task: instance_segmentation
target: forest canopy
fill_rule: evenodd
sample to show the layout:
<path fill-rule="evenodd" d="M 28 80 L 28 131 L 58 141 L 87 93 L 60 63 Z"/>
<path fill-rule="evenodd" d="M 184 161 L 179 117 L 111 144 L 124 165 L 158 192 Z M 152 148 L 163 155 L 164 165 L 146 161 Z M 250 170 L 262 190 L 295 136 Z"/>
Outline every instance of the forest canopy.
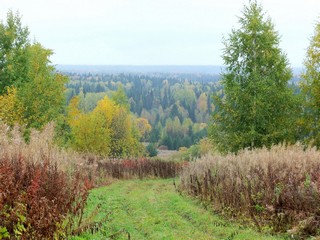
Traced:
<path fill-rule="evenodd" d="M 154 143 L 159 146 L 163 145 L 173 150 L 177 150 L 181 147 L 189 147 L 194 144 L 207 135 L 207 125 L 214 107 L 211 102 L 212 94 L 222 89 L 218 83 L 219 75 L 211 74 L 193 74 L 159 73 L 139 74 L 129 73 L 123 74 L 91 73 L 70 73 L 66 72 L 71 81 L 67 84 L 67 99 L 68 103 L 73 96 L 79 96 L 79 107 L 83 112 L 91 111 L 96 107 L 99 100 L 103 99 L 106 95 L 110 97 L 114 97 L 114 92 L 123 91 L 121 94 L 127 96 L 130 110 L 138 119 L 146 119 L 152 128 L 146 133 L 142 134 L 142 141 Z M 117 97 L 122 99 L 121 95 Z"/>

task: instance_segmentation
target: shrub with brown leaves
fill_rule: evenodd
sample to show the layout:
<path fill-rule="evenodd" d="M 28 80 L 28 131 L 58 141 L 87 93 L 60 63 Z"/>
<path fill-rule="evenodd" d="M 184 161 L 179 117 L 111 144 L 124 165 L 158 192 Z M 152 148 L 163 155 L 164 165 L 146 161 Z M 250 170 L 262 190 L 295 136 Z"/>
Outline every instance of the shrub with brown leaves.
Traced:
<path fill-rule="evenodd" d="M 252 151 L 245 151 L 237 155 L 217 156 L 210 156 L 200 159 L 186 167 L 182 170 L 180 189 L 210 204 L 215 210 L 233 217 L 250 218 L 260 231 L 263 226 L 271 226 L 274 232 L 283 232 L 287 231 L 291 234 L 310 235 L 315 235 L 319 233 L 320 227 L 320 153 L 314 149 L 303 150 L 300 146 L 283 147 L 277 146 L 270 150 L 264 149 Z"/>
<path fill-rule="evenodd" d="M 182 167 L 182 163 L 177 162 L 173 161 L 153 160 L 149 159 L 117 159 L 113 160 L 106 160 L 98 162 L 98 172 L 104 172 L 104 174 L 113 178 L 120 179 L 124 179 L 139 178 L 141 179 L 150 177 L 167 178 L 172 178 L 178 176 L 179 173 Z"/>

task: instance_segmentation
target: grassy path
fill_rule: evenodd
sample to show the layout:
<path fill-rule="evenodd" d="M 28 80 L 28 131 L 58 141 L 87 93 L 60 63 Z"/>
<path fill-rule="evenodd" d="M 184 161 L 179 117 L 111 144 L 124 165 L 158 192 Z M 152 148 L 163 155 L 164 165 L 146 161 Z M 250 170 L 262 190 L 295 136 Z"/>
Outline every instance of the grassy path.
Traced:
<path fill-rule="evenodd" d="M 72 239 L 128 239 L 129 232 L 131 239 L 138 240 L 149 239 L 153 240 L 162 239 L 193 239 L 202 240 L 217 239 L 278 239 L 276 237 L 260 235 L 252 230 L 228 223 L 204 209 L 191 199 L 181 196 L 175 191 L 171 180 L 149 180 L 145 181 L 135 180 L 130 181 L 119 181 L 109 186 L 93 190 L 88 201 L 88 205 L 85 212 L 88 217 L 98 203 L 101 206 L 99 212 L 94 218 L 101 219 L 107 215 L 109 220 L 102 225 L 97 232 L 91 233 L 85 233 L 78 237 Z"/>

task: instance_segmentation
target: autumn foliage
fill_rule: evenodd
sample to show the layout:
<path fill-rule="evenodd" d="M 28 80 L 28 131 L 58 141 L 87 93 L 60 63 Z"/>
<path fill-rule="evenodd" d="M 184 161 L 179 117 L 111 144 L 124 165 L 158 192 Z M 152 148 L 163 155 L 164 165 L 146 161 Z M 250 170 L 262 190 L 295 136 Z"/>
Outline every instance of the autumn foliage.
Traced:
<path fill-rule="evenodd" d="M 74 217 L 81 215 L 91 186 L 91 182 L 83 176 L 80 170 L 76 168 L 67 170 L 63 170 L 59 162 L 63 157 L 54 147 L 50 142 L 53 132 L 53 126 L 49 125 L 42 133 L 32 131 L 30 144 L 26 145 L 20 134 L 20 130 L 16 128 L 11 131 L 6 125 L 0 125 L 1 130 L 0 133 L 0 238 L 5 237 L 28 239 L 43 239 L 62 238 L 72 231 L 76 225 L 74 221 Z"/>
<path fill-rule="evenodd" d="M 7 90 L 5 94 L 1 95 L 0 96 L 0 120 L 8 124 L 9 125 L 13 125 L 17 123 L 22 124 L 24 123 L 23 118 L 23 109 L 22 104 L 18 101 L 17 96 L 17 89 L 13 87 L 7 87 L 6 90 Z"/>
<path fill-rule="evenodd" d="M 87 153 L 93 153 L 105 157 L 115 157 L 134 156 L 138 155 L 141 148 L 139 141 L 139 132 L 134 121 L 125 105 L 120 105 L 113 100 L 106 96 L 96 104 L 97 105 L 92 112 L 86 113 L 82 112 L 79 108 L 79 98 L 75 97 L 72 99 L 68 108 L 68 122 L 71 128 L 72 136 L 72 140 L 71 144 L 76 151 Z"/>

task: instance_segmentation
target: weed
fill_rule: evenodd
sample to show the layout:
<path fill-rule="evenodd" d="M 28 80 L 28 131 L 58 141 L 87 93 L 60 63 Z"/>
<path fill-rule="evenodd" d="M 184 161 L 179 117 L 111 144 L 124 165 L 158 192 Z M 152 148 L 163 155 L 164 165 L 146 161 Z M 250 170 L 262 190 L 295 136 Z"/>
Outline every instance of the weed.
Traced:
<path fill-rule="evenodd" d="M 300 146 L 292 146 L 286 147 L 276 146 L 269 150 L 265 149 L 250 151 L 244 151 L 236 155 L 219 156 L 219 155 L 205 157 L 183 168 L 181 176 L 181 182 L 179 189 L 206 202 L 210 202 L 214 209 L 223 214 L 240 217 L 244 219 L 250 219 L 260 231 L 264 226 L 271 226 L 274 232 L 284 232 L 289 231 L 293 234 L 302 235 L 316 235 L 320 227 L 320 153 L 314 149 L 305 150 Z"/>
<path fill-rule="evenodd" d="M 141 179 L 150 177 L 167 178 L 171 178 L 176 177 L 179 173 L 182 167 L 182 163 L 171 161 L 158 160 L 144 159 L 116 159 L 112 160 L 107 160 L 99 161 L 97 171 L 100 172 L 102 171 L 105 175 L 110 176 L 117 179 L 128 179 L 137 178 Z"/>

